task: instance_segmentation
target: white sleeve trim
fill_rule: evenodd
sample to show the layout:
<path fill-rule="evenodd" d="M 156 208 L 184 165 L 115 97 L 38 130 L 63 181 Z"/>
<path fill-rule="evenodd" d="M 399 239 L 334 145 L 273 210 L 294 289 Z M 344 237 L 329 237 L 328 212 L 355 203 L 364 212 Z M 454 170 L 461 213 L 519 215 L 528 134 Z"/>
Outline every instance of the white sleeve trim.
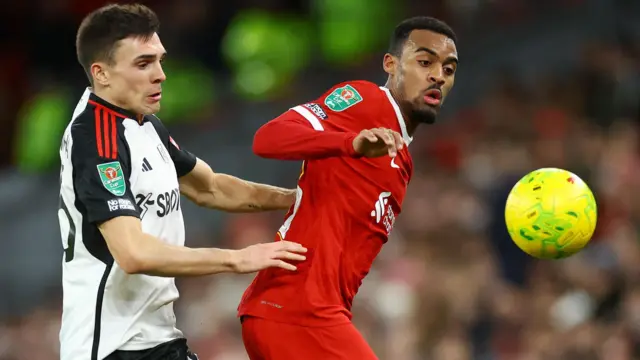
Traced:
<path fill-rule="evenodd" d="M 321 123 L 319 119 L 310 111 L 304 107 L 302 106 L 297 106 L 293 108 L 290 109 L 292 110 L 303 116 L 312 126 L 314 130 L 320 131 L 324 131 L 324 128 Z"/>

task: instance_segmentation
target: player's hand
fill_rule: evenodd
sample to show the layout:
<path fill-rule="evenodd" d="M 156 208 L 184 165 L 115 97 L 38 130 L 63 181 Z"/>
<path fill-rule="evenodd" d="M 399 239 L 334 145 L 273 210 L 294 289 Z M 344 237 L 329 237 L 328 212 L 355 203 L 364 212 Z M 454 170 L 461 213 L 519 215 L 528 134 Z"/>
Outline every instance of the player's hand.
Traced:
<path fill-rule="evenodd" d="M 385 128 L 363 129 L 353 141 L 353 147 L 356 153 L 366 157 L 378 157 L 386 155 L 393 157 L 397 156 L 397 151 L 401 150 L 405 145 L 402 137 L 398 132 Z"/>
<path fill-rule="evenodd" d="M 279 241 L 271 243 L 265 243 L 252 245 L 240 250 L 235 250 L 232 262 L 232 268 L 235 273 L 249 273 L 259 271 L 271 267 L 276 267 L 288 270 L 295 271 L 297 267 L 290 262 L 295 261 L 302 261 L 307 258 L 302 254 L 307 252 L 307 249 L 300 244 L 287 241 Z"/>

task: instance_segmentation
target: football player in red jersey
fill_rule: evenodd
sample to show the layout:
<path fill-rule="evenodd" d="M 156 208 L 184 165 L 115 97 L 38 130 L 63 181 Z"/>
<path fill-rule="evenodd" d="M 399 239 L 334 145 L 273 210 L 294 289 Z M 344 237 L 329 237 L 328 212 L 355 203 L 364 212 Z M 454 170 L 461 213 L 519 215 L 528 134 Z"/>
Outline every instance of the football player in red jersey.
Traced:
<path fill-rule="evenodd" d="M 297 199 L 277 234 L 278 240 L 293 239 L 308 248 L 307 260 L 299 265 L 296 273 L 271 268 L 260 272 L 245 293 L 239 307 L 245 346 L 251 360 L 364 360 L 377 359 L 375 354 L 351 322 L 351 305 L 361 283 L 388 237 L 399 214 L 413 170 L 412 158 L 407 148 L 419 123 L 433 123 L 444 100 L 452 88 L 458 63 L 455 34 L 448 25 L 431 17 L 416 17 L 404 21 L 395 28 L 389 51 L 384 57 L 383 66 L 389 77 L 384 88 L 367 81 L 350 81 L 336 85 L 316 100 L 293 108 L 261 127 L 255 135 L 253 147 L 255 153 L 262 157 L 304 161 L 297 189 Z"/>

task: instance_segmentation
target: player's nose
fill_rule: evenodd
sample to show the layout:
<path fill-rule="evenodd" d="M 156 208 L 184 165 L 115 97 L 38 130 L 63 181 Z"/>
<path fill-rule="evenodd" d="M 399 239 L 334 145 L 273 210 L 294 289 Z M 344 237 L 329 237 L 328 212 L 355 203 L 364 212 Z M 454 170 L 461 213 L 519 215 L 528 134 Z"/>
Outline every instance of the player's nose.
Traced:
<path fill-rule="evenodd" d="M 160 83 L 165 81 L 166 80 L 166 76 L 162 68 L 163 67 L 158 67 L 158 69 L 155 73 L 154 71 L 153 83 Z"/>
<path fill-rule="evenodd" d="M 442 86 L 445 82 L 443 70 L 439 67 L 436 67 L 430 71 L 428 77 L 429 82 L 434 83 L 435 83 L 439 86 Z"/>

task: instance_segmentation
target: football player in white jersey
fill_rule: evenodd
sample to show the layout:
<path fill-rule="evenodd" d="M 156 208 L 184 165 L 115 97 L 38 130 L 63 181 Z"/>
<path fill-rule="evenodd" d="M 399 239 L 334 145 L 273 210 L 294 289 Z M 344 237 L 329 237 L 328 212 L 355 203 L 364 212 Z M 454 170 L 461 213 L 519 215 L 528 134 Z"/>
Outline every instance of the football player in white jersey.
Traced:
<path fill-rule="evenodd" d="M 306 249 L 298 244 L 286 241 L 255 245 L 239 250 L 208 248 L 195 249 L 184 246 L 185 234 L 180 202 L 180 194 L 201 206 L 232 212 L 245 212 L 287 209 L 295 202 L 295 191 L 245 181 L 232 176 L 214 173 L 207 164 L 179 146 L 155 114 L 159 109 L 165 75 L 161 66 L 166 52 L 158 36 L 159 22 L 155 13 L 141 4 L 105 6 L 89 14 L 80 25 L 77 36 L 77 55 L 91 82 L 78 104 L 63 138 L 60 153 L 62 167 L 59 216 L 64 249 L 63 270 L 63 316 L 60 334 L 62 360 L 197 359 L 189 350 L 183 335 L 176 327 L 173 302 L 179 298 L 173 277 L 206 275 L 224 272 L 249 273 L 273 266 L 295 271 L 295 262 L 304 260 Z"/>

